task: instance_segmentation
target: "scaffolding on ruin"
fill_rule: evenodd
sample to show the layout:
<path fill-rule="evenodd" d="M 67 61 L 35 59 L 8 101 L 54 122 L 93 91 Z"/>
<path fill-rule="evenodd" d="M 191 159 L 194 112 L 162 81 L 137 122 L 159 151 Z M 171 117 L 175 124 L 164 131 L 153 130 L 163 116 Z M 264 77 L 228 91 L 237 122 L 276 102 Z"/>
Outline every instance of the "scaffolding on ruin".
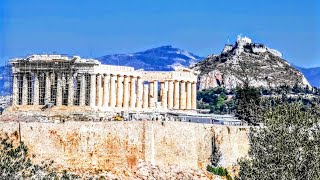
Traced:
<path fill-rule="evenodd" d="M 38 96 L 39 100 L 39 105 L 45 105 L 46 101 L 56 105 L 56 100 L 58 77 L 56 74 L 61 74 L 62 105 L 67 105 L 68 101 L 70 76 L 68 75 L 73 74 L 74 96 L 73 105 L 80 105 L 80 94 L 81 74 L 77 73 L 77 69 L 74 69 L 74 63 L 73 59 L 63 59 L 59 56 L 55 57 L 53 55 L 52 59 L 55 63 L 43 61 L 42 59 L 36 60 L 28 61 L 29 57 L 25 59 L 20 59 L 16 62 L 14 66 L 22 70 L 21 72 L 17 72 L 13 73 L 13 65 L 11 61 L 7 61 L 5 67 L 6 78 L 5 81 L 7 84 L 5 85 L 7 93 L 10 97 L 10 105 L 12 105 L 13 87 L 14 79 L 14 75 L 16 76 L 18 102 L 17 103 L 18 105 L 22 105 L 22 96 L 24 89 L 28 95 L 26 101 L 28 105 L 33 105 L 34 95 L 35 95 L 34 91 L 35 77 L 37 76 L 39 84 L 39 92 Z M 85 105 L 89 105 L 90 97 L 90 75 L 88 72 L 84 72 L 86 88 L 85 89 Z M 48 101 L 45 96 L 46 92 L 46 78 L 50 78 L 50 96 Z M 27 84 L 23 84 L 23 80 L 27 80 Z M 51 58 L 48 54 L 46 57 Z"/>

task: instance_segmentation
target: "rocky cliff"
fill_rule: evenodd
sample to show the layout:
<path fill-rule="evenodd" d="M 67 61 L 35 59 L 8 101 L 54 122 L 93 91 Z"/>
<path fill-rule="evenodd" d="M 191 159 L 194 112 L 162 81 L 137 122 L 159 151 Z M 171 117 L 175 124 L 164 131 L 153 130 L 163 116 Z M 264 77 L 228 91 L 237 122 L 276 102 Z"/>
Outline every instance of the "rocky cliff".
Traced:
<path fill-rule="evenodd" d="M 23 140 L 29 148 L 29 152 L 34 163 L 40 163 L 43 161 L 55 160 L 53 167 L 59 170 L 66 170 L 76 172 L 101 172 L 105 171 L 112 172 L 126 172 L 131 173 L 136 172 L 144 174 L 141 162 L 151 163 L 154 167 L 165 167 L 170 171 L 170 167 L 174 166 L 177 171 L 184 169 L 195 169 L 187 172 L 197 172 L 197 170 L 205 169 L 212 151 L 212 141 L 214 137 L 223 155 L 221 163 L 224 166 L 231 166 L 235 164 L 238 158 L 246 156 L 249 148 L 249 144 L 247 136 L 249 128 L 217 125 L 177 122 L 158 122 L 148 121 L 116 122 L 67 122 L 63 123 L 15 122 L 10 122 L 0 121 L 0 132 L 6 132 L 12 137 Z"/>
<path fill-rule="evenodd" d="M 288 64 L 286 60 L 282 59 L 281 53 L 276 50 L 266 47 L 264 44 L 252 43 L 251 39 L 239 36 L 235 44 L 226 45 L 220 55 L 209 55 L 205 60 L 195 64 L 194 69 L 200 71 L 200 89 L 205 89 L 210 87 L 223 86 L 229 89 L 246 84 L 257 87 L 275 87 L 285 85 L 293 86 L 296 84 L 303 87 L 310 85 L 302 73 Z"/>

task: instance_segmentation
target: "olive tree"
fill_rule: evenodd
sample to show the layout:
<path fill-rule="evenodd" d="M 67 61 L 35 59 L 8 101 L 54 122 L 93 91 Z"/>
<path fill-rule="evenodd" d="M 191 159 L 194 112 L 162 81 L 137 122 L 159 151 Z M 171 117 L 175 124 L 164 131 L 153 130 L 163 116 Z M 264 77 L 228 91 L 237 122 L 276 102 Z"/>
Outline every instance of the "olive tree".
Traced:
<path fill-rule="evenodd" d="M 296 104 L 286 104 L 275 107 L 265 111 L 262 118 L 265 125 L 266 126 L 257 128 L 258 127 L 251 128 L 249 135 L 250 144 L 249 157 L 240 160 L 239 163 L 240 167 L 239 178 L 247 180 L 264 179 L 320 179 L 320 113 L 319 108 L 315 107 L 308 109 L 303 108 L 303 106 L 295 103 Z"/>

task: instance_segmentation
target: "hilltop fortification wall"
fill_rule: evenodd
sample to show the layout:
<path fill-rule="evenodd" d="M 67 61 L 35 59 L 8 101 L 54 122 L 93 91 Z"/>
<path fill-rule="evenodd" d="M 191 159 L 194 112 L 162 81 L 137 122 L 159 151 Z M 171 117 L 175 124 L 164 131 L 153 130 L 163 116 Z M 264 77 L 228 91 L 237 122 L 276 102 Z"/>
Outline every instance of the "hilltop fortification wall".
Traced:
<path fill-rule="evenodd" d="M 36 163 L 40 163 L 44 161 L 54 160 L 53 167 L 62 170 L 81 171 L 79 172 L 89 171 L 123 169 L 128 169 L 135 170 L 140 160 L 163 166 L 175 165 L 190 168 L 205 168 L 208 163 L 212 148 L 212 138 L 215 137 L 223 155 L 221 163 L 226 166 L 235 164 L 238 158 L 246 155 L 248 151 L 249 145 L 247 135 L 249 128 L 204 124 L 177 122 L 163 122 L 143 121 L 121 122 L 75 122 L 55 123 L 25 122 L 6 122 L 2 121 L 0 124 L 0 131 L 6 132 L 13 138 L 19 139 L 21 134 L 21 139 L 29 148 L 29 153 L 33 156 L 32 160 Z"/>

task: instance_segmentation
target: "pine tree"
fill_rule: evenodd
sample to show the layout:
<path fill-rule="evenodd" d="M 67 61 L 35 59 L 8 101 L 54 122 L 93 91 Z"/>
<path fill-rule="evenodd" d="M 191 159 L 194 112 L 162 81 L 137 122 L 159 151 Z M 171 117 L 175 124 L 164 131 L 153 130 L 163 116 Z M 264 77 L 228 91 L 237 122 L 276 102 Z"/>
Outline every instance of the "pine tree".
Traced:
<path fill-rule="evenodd" d="M 236 97 L 236 115 L 238 118 L 247 122 L 250 124 L 257 124 L 259 121 L 261 108 L 260 106 L 261 98 L 260 100 L 261 94 L 259 90 L 259 89 L 253 87 L 245 86 L 242 88 L 237 88 Z"/>

